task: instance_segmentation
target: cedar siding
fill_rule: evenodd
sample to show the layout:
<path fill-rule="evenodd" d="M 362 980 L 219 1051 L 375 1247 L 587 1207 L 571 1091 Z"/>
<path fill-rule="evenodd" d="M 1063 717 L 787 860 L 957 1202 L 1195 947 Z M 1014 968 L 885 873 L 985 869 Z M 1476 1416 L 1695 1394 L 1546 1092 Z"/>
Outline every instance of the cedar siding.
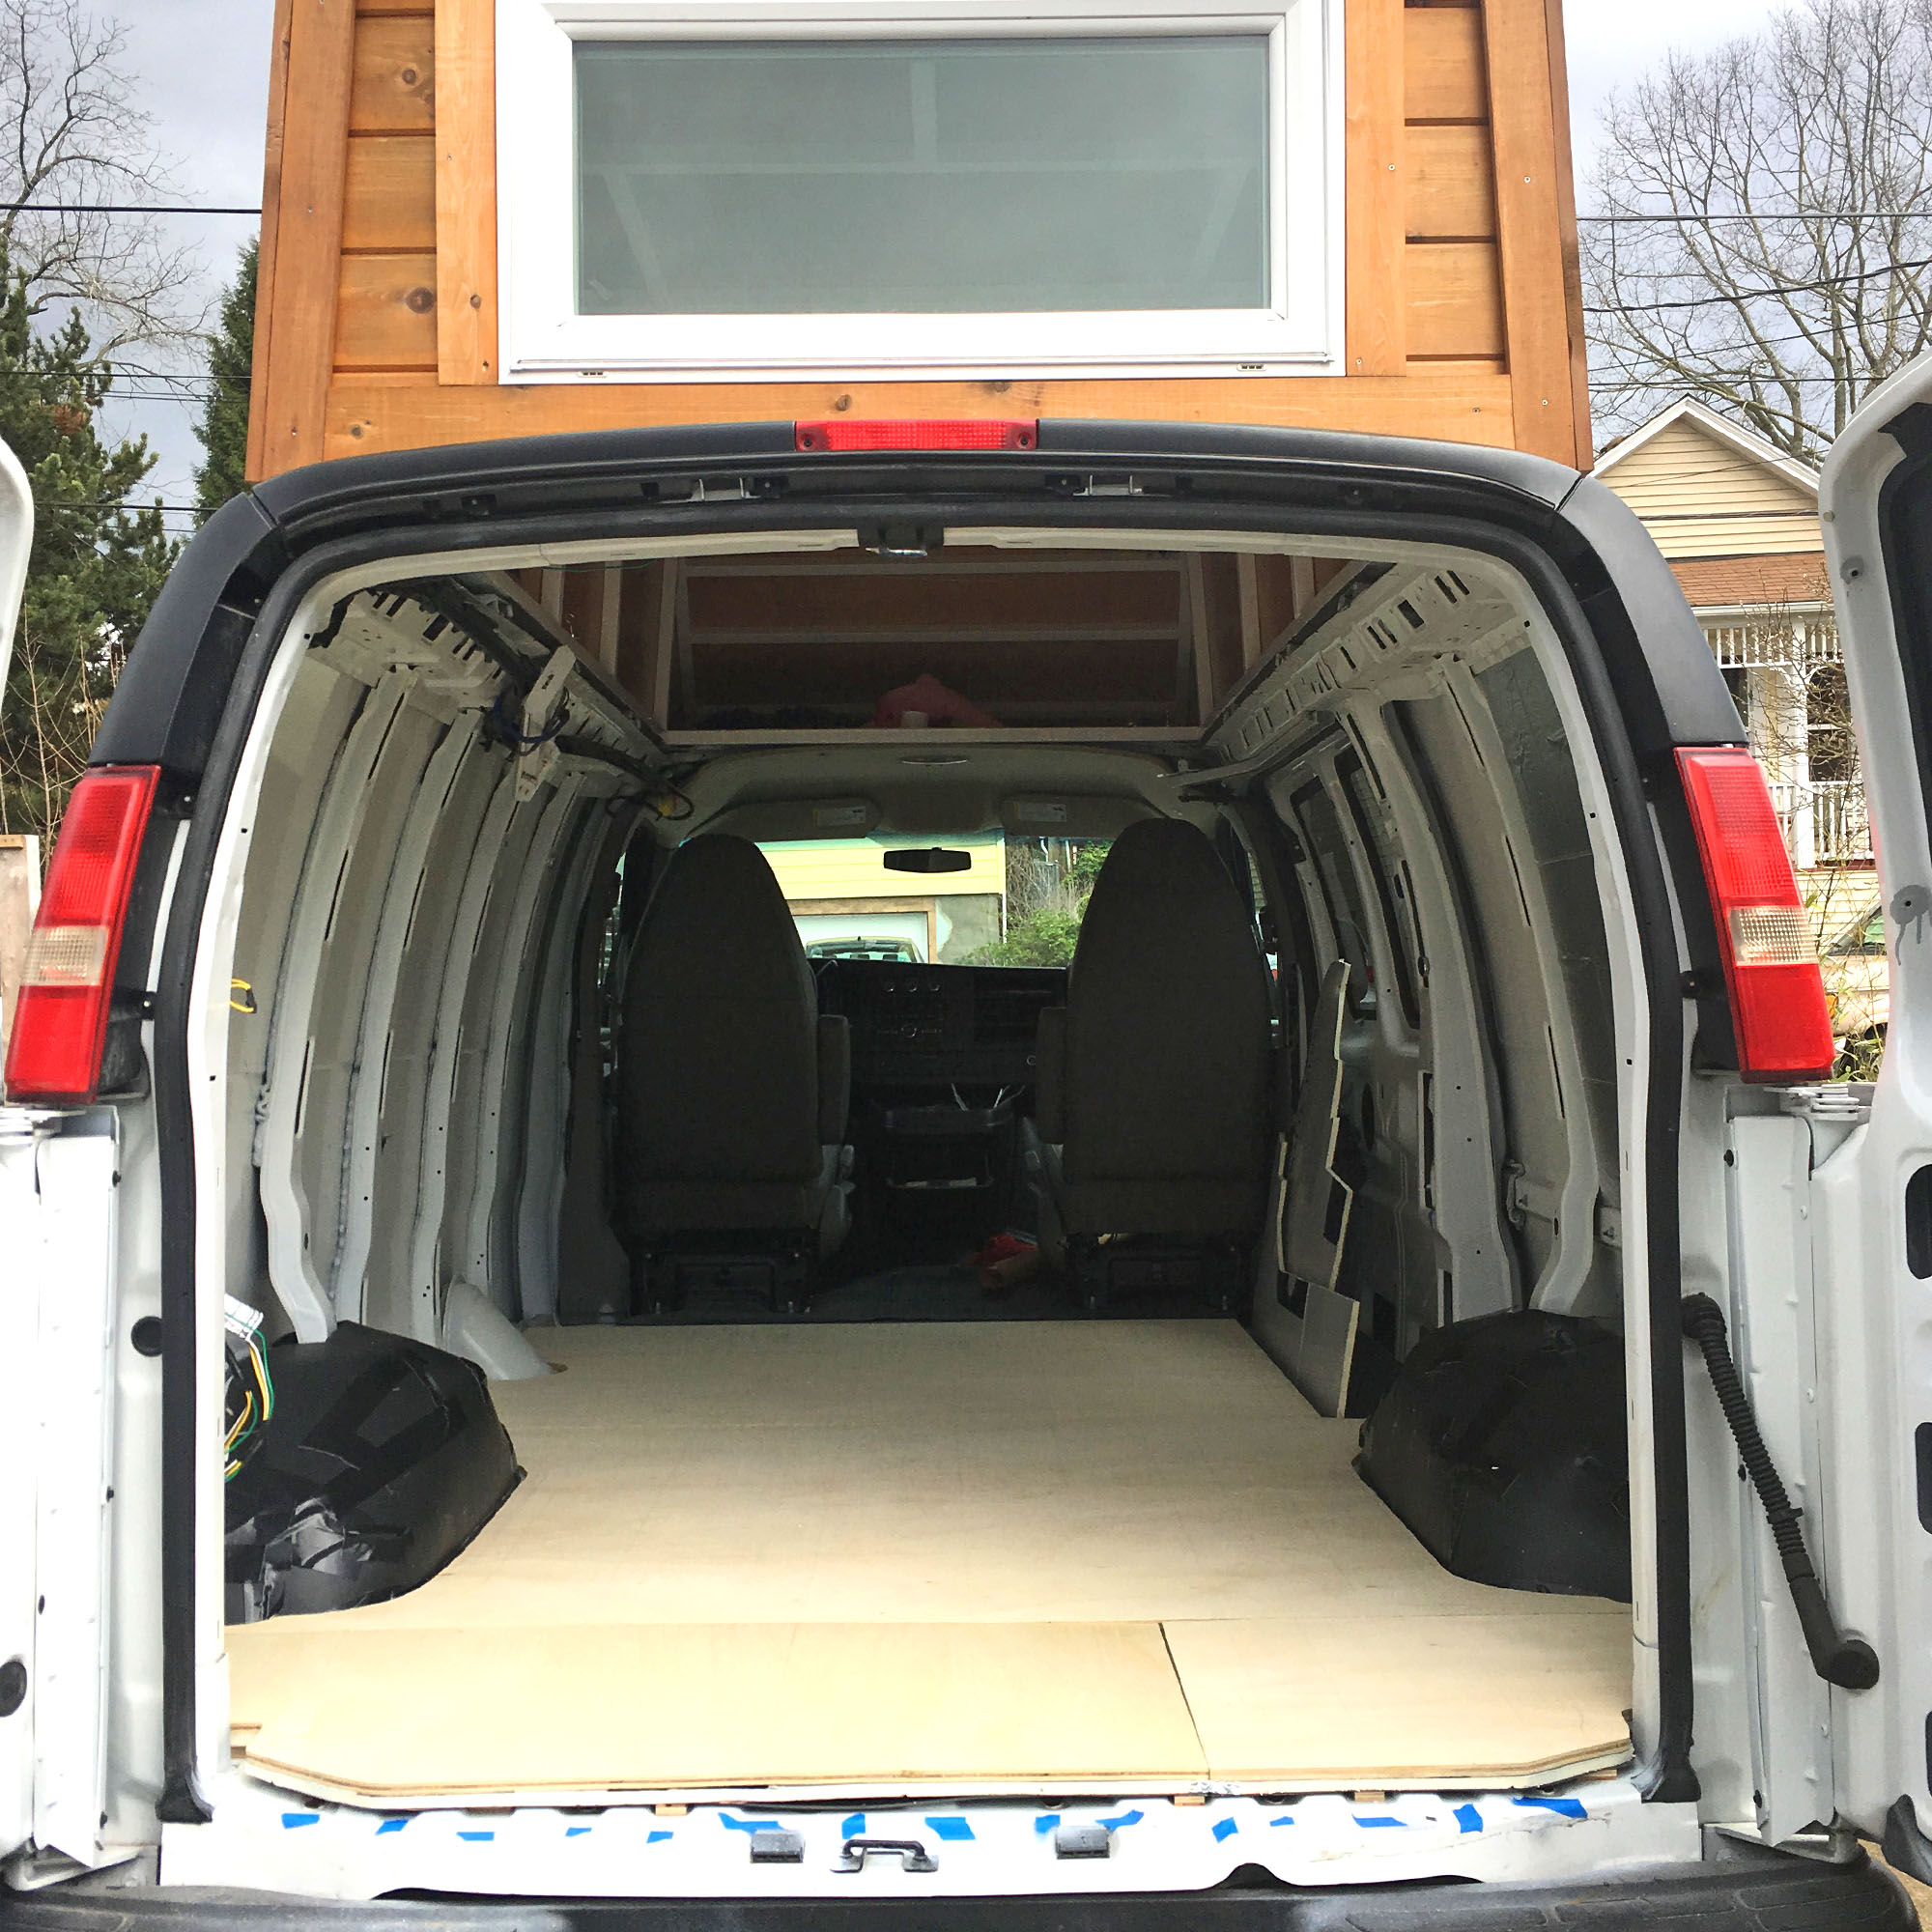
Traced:
<path fill-rule="evenodd" d="M 1407 434 L 1522 448 L 1587 466 L 1588 429 L 1558 0 L 1490 0 L 1461 6 L 1346 0 L 1346 376 L 625 382 L 497 384 L 494 0 L 277 0 L 250 462 L 256 478 L 333 456 L 500 437 L 673 422 L 866 416 L 1094 416 L 1248 422 Z"/>

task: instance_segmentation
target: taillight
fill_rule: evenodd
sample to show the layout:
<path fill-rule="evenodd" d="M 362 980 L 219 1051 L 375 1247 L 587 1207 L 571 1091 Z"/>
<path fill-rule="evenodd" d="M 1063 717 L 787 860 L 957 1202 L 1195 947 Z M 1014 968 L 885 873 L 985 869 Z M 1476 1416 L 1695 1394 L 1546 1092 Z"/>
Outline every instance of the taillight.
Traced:
<path fill-rule="evenodd" d="M 1710 895 L 1730 1001 L 1741 1072 L 1749 1081 L 1814 1079 L 1828 1076 L 1835 1056 L 1816 946 L 1763 772 L 1750 753 L 1736 749 L 1680 750 L 1676 753 Z"/>
<path fill-rule="evenodd" d="M 112 990 L 135 867 L 159 776 L 158 767 L 103 768 L 84 775 L 75 785 L 65 810 L 45 887 L 30 936 L 7 1050 L 5 1082 L 8 1100 L 20 1103 L 70 1104 L 90 1102 L 98 1090 Z"/>
<path fill-rule="evenodd" d="M 814 452 L 966 449 L 980 450 L 1028 450 L 1037 446 L 1037 421 L 987 419 L 836 419 L 795 423 L 796 448 Z"/>

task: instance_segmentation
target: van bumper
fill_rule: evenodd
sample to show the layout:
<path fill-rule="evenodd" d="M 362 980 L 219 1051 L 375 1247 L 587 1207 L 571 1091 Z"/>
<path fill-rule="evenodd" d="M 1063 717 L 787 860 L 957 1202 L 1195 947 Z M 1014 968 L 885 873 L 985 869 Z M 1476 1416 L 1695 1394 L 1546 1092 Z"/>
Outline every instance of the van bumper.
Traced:
<path fill-rule="evenodd" d="M 1643 1877 L 1600 1884 L 1460 1883 L 1300 1889 L 1275 1886 L 1183 1893 L 829 1900 L 742 1900 L 437 1898 L 325 1901 L 252 1890 L 152 1888 L 0 1893 L 0 1932 L 1539 1932 L 1539 1928 L 1585 1927 L 1591 1932 L 1668 1925 L 1669 1932 L 1916 1932 L 1918 1918 L 1902 1887 L 1889 1871 L 1862 1855 L 1844 1866 L 1789 1859 L 1658 1866 Z"/>

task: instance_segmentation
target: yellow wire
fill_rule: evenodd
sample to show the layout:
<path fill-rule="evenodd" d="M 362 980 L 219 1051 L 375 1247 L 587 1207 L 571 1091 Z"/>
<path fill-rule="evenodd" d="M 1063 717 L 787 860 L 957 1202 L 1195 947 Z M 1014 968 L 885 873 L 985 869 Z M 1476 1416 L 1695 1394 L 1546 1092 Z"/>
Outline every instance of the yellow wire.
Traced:
<path fill-rule="evenodd" d="M 274 1413 L 274 1399 L 272 1383 L 258 1336 L 251 1334 L 248 1339 L 248 1350 L 262 1396 L 262 1418 L 266 1423 Z"/>

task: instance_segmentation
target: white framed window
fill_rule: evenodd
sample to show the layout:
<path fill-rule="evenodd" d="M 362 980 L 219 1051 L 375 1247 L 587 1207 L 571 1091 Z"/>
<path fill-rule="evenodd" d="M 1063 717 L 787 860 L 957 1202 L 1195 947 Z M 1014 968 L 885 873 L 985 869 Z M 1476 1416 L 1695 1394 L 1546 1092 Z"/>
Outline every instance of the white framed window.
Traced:
<path fill-rule="evenodd" d="M 1341 0 L 497 0 L 497 188 L 501 366 L 507 382 L 733 379 L 763 375 L 1335 373 L 1343 348 Z"/>

